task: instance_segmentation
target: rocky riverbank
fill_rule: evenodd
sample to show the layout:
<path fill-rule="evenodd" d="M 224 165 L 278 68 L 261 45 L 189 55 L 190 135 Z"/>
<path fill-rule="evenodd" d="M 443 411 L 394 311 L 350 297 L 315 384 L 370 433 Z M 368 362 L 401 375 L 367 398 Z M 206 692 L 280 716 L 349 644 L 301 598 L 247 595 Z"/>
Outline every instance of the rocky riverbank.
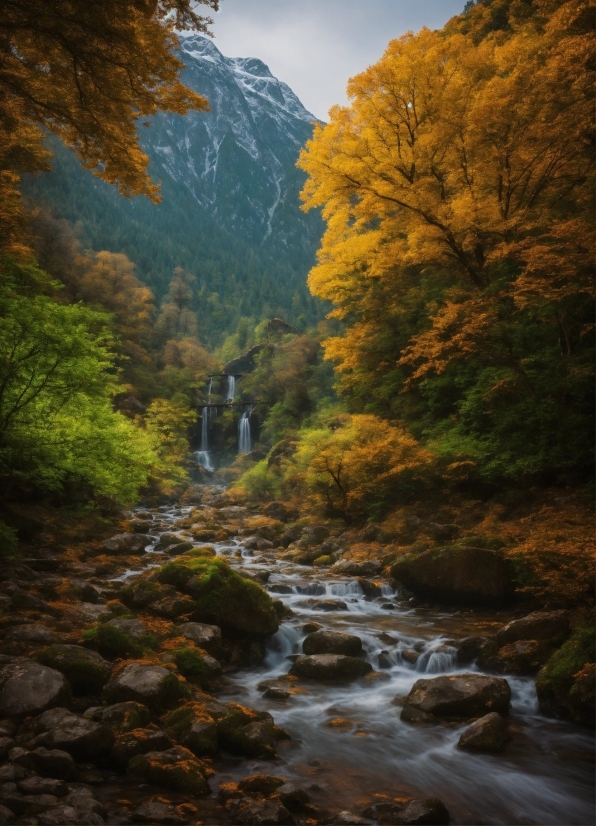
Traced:
<path fill-rule="evenodd" d="M 86 543 L 61 554 L 38 551 L 3 572 L 1 584 L 0 701 L 0 823 L 44 824 L 159 823 L 167 824 L 472 823 L 480 810 L 445 789 L 440 773 L 418 768 L 418 782 L 409 779 L 411 768 L 392 764 L 391 748 L 408 739 L 428 758 L 428 737 L 452 743 L 453 785 L 457 788 L 458 760 L 519 760 L 528 736 L 516 714 L 539 669 L 539 697 L 545 710 L 590 723 L 589 666 L 573 670 L 586 648 L 564 611 L 540 611 L 518 617 L 509 608 L 490 616 L 460 611 L 450 615 L 425 607 L 394 581 L 401 571 L 389 560 L 350 553 L 350 537 L 334 525 L 297 525 L 283 503 L 272 503 L 263 514 L 231 501 L 217 488 L 203 488 L 195 505 L 136 510 L 104 542 Z M 433 593 L 461 580 L 462 554 L 451 564 L 442 556 Z M 407 563 L 406 584 L 413 590 L 429 575 L 425 561 Z M 347 790 L 344 780 L 362 762 L 361 786 Z M 579 823 L 590 806 L 582 800 L 570 822 Z M 420 637 L 417 629 L 438 623 L 443 630 Z M 584 743 L 582 732 L 567 727 L 564 734 Z M 484 822 L 509 822 L 487 810 Z M 385 718 L 385 730 L 377 735 L 377 713 Z M 523 822 L 558 822 L 538 815 Z M 376 764 L 378 748 L 385 748 L 385 762 Z"/>

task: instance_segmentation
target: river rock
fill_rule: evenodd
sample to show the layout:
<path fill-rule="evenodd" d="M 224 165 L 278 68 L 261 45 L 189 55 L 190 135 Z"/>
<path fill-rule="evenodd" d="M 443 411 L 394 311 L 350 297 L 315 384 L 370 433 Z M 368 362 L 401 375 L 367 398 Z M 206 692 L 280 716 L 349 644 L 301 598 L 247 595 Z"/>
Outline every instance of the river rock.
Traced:
<path fill-rule="evenodd" d="M 25 752 L 16 757 L 14 761 L 17 766 L 33 771 L 41 776 L 46 777 L 68 780 L 76 775 L 76 765 L 71 755 L 66 751 L 59 749 L 48 749 L 44 747 L 40 747 Z"/>
<path fill-rule="evenodd" d="M 426 798 L 424 799 L 415 799 L 403 802 L 376 803 L 366 809 L 363 813 L 364 817 L 391 826 L 396 826 L 412 824 L 446 826 L 450 821 L 450 815 L 443 803 L 435 798 Z"/>
<path fill-rule="evenodd" d="M 161 730 L 147 729 L 140 728 L 118 736 L 115 741 L 114 745 L 110 754 L 110 760 L 115 761 L 119 765 L 123 767 L 127 765 L 129 760 L 138 755 L 147 753 L 153 751 L 164 751 L 170 749 L 174 745 L 171 740 L 165 732 Z"/>
<path fill-rule="evenodd" d="M 537 673 L 542 666 L 546 663 L 553 650 L 549 643 L 533 640 L 520 640 L 502 647 L 495 652 L 490 650 L 488 646 L 479 654 L 477 661 L 478 666 L 485 670 L 501 674 L 512 674 L 522 676 L 527 676 Z"/>
<path fill-rule="evenodd" d="M 163 725 L 176 742 L 193 752 L 198 757 L 214 755 L 217 751 L 218 745 L 218 735 L 217 724 L 213 716 L 201 703 L 191 702 L 169 713 L 163 720 Z M 224 717 L 228 713 L 228 709 L 222 704 L 219 717 Z"/>
<path fill-rule="evenodd" d="M 162 752 L 152 752 L 134 757 L 128 764 L 127 773 L 136 782 L 153 784 L 189 794 L 198 795 L 207 795 L 210 791 L 206 776 L 213 773 L 187 749 L 180 745 Z"/>
<path fill-rule="evenodd" d="M 14 813 L 9 809 L 5 806 L 0 804 L 0 826 L 6 826 L 7 824 L 11 824 L 14 820 Z"/>
<path fill-rule="evenodd" d="M 134 640 L 142 639 L 147 634 L 146 627 L 142 621 L 137 619 L 128 619 L 116 618 L 111 620 L 106 624 L 109 626 L 114 627 Z"/>
<path fill-rule="evenodd" d="M 172 544 L 167 547 L 166 552 L 171 556 L 178 556 L 186 553 L 191 550 L 194 546 L 192 542 L 188 541 L 183 541 L 176 543 Z"/>
<path fill-rule="evenodd" d="M 360 638 L 354 635 L 331 631 L 317 630 L 306 637 L 303 642 L 303 650 L 306 655 L 329 654 L 338 654 L 359 657 L 362 653 L 362 643 Z"/>
<path fill-rule="evenodd" d="M 152 603 L 150 607 L 151 612 L 163 617 L 170 619 L 177 619 L 183 615 L 191 613 L 195 608 L 195 602 L 191 597 L 183 595 L 177 594 L 175 596 L 167 597 Z"/>
<path fill-rule="evenodd" d="M 534 640 L 545 641 L 554 646 L 564 641 L 569 632 L 569 624 L 567 612 L 563 610 L 555 611 L 536 611 L 518 620 L 514 620 L 506 625 L 497 632 L 496 636 L 499 647 L 513 643 L 519 640 Z"/>
<path fill-rule="evenodd" d="M 92 759 L 96 757 L 103 756 L 109 752 L 114 742 L 114 735 L 111 729 L 106 726 L 73 713 L 64 708 L 55 708 L 47 711 L 35 718 L 19 732 L 19 741 L 23 742 L 30 750 L 41 746 L 50 749 L 57 749 L 68 752 L 77 760 Z"/>
<path fill-rule="evenodd" d="M 273 793 L 286 782 L 287 778 L 271 775 L 265 775 L 261 774 L 248 776 L 242 779 L 238 784 L 238 788 L 243 794 L 251 796 L 260 794 L 265 795 L 269 795 Z"/>
<path fill-rule="evenodd" d="M 75 691 L 83 691 L 103 686 L 109 677 L 112 666 L 97 652 L 77 645 L 59 644 L 50 646 L 37 653 L 35 657 L 36 661 L 59 671 L 66 677 Z"/>
<path fill-rule="evenodd" d="M 398 562 L 391 569 L 391 575 L 417 596 L 434 600 L 441 603 L 467 605 L 499 605 L 512 599 L 514 589 L 510 565 L 501 553 L 486 549 L 463 546 L 428 550 L 414 557 L 409 557 Z"/>
<path fill-rule="evenodd" d="M 91 707 L 84 712 L 84 717 L 108 726 L 116 733 L 121 734 L 146 726 L 151 721 L 151 713 L 145 705 L 133 701 L 129 701 L 106 706 Z"/>
<path fill-rule="evenodd" d="M 457 663 L 464 665 L 473 662 L 484 651 L 489 650 L 492 654 L 497 645 L 490 638 L 481 636 L 469 636 L 458 641 L 455 644 L 457 651 Z"/>
<path fill-rule="evenodd" d="M 3 636 L 3 642 L 19 642 L 49 645 L 57 641 L 56 634 L 50 629 L 44 625 L 40 624 L 34 624 L 30 625 L 21 625 L 7 629 Z"/>
<path fill-rule="evenodd" d="M 279 799 L 265 800 L 258 800 L 248 797 L 237 800 L 233 799 L 228 801 L 225 805 L 232 818 L 234 824 L 256 826 L 260 826 L 293 823 L 290 813 Z"/>
<path fill-rule="evenodd" d="M 133 662 L 126 666 L 104 687 L 103 696 L 108 703 L 115 703 L 129 701 L 139 702 L 154 710 L 170 707 L 176 703 L 182 694 L 180 684 L 176 676 L 162 666 Z"/>
<path fill-rule="evenodd" d="M 63 780 L 36 776 L 32 776 L 16 783 L 19 789 L 23 794 L 31 795 L 42 794 L 50 794 L 59 797 L 65 797 L 69 792 L 69 787 Z"/>
<path fill-rule="evenodd" d="M 305 806 L 309 804 L 309 797 L 306 791 L 302 788 L 290 782 L 285 782 L 276 789 L 276 794 L 284 805 L 291 811 L 300 810 Z"/>
<path fill-rule="evenodd" d="M 176 826 L 189 823 L 189 818 L 184 816 L 179 813 L 174 805 L 165 802 L 161 800 L 154 800 L 142 804 L 133 812 L 133 821 L 136 823 L 159 824 L 167 824 L 167 826 Z"/>
<path fill-rule="evenodd" d="M 264 515 L 282 522 L 286 522 L 295 517 L 296 513 L 284 503 L 279 501 L 272 501 L 263 510 Z"/>
<path fill-rule="evenodd" d="M 152 541 L 150 537 L 142 534 L 134 533 L 120 533 L 103 542 L 104 551 L 112 555 L 136 555 L 145 553 L 145 549 Z"/>
<path fill-rule="evenodd" d="M 63 674 L 56 670 L 29 660 L 19 660 L 0 668 L 0 715 L 12 717 L 24 717 L 38 714 L 49 708 L 69 703 L 71 699 L 71 691 L 70 686 Z"/>
<path fill-rule="evenodd" d="M 511 696 L 510 686 L 505 679 L 477 674 L 461 674 L 417 680 L 405 699 L 401 719 L 412 722 L 424 722 L 436 719 L 466 719 L 483 715 L 491 711 L 508 712 Z"/>
<path fill-rule="evenodd" d="M 365 577 L 377 574 L 380 570 L 382 566 L 378 560 L 358 561 L 343 559 L 334 564 L 331 568 L 331 573 L 361 577 Z"/>
<path fill-rule="evenodd" d="M 481 751 L 501 751 L 510 737 L 507 724 L 504 718 L 496 712 L 491 712 L 471 724 L 462 734 L 458 742 L 459 748 L 471 749 Z"/>
<path fill-rule="evenodd" d="M 69 826 L 73 824 L 81 823 L 81 812 L 71 805 L 66 804 L 62 804 L 50 808 L 40 815 L 38 821 L 43 826 Z M 87 821 L 90 823 L 104 823 L 100 817 L 99 820 Z"/>
<path fill-rule="evenodd" d="M 112 617 L 112 610 L 108 607 L 104 605 L 98 605 L 91 603 L 83 603 L 85 602 L 76 604 L 76 610 L 83 615 L 84 619 L 89 622 L 102 622 Z"/>
<path fill-rule="evenodd" d="M 367 675 L 372 671 L 372 666 L 366 661 L 356 657 L 334 654 L 318 654 L 320 655 L 299 656 L 293 664 L 289 673 L 298 677 L 322 681 L 351 681 Z"/>

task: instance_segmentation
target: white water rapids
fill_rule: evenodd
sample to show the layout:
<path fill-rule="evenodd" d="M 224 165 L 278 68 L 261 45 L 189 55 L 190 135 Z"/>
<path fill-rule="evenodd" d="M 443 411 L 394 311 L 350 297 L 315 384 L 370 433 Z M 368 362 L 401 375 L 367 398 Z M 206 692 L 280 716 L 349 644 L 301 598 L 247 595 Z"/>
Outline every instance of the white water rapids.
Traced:
<path fill-rule="evenodd" d="M 589 732 L 567 722 L 545 718 L 539 713 L 533 679 L 507 676 L 513 694 L 510 721 L 512 740 L 501 754 L 473 754 L 456 748 L 465 724 L 417 725 L 400 721 L 400 706 L 394 701 L 408 693 L 417 678 L 479 669 L 456 665 L 455 650 L 446 642 L 452 637 L 492 633 L 511 618 L 506 612 L 451 612 L 412 607 L 383 582 L 381 595 L 369 600 L 355 579 L 328 579 L 323 572 L 277 559 L 275 552 L 251 552 L 237 539 L 213 547 L 232 564 L 253 572 L 270 571 L 268 589 L 295 613 L 270 640 L 263 666 L 226 673 L 228 683 L 220 697 L 272 712 L 276 723 L 289 731 L 293 741 L 281 750 L 280 762 L 230 759 L 217 773 L 218 784 L 256 773 L 283 774 L 307 789 L 313 803 L 361 813 L 366 806 L 389 797 L 438 797 L 446 804 L 454 824 L 592 824 L 594 816 L 592 755 L 595 741 Z M 342 685 L 304 683 L 304 690 L 284 701 L 266 700 L 258 684 L 288 673 L 293 655 L 302 653 L 303 623 L 315 620 L 325 628 L 358 635 L 362 640 L 366 658 L 385 678 Z M 163 525 L 187 514 L 190 509 L 161 509 L 159 517 Z M 320 600 L 342 601 L 346 607 L 336 611 L 321 610 Z M 403 657 L 404 651 L 420 653 L 414 664 Z M 330 724 L 342 717 L 345 723 Z"/>

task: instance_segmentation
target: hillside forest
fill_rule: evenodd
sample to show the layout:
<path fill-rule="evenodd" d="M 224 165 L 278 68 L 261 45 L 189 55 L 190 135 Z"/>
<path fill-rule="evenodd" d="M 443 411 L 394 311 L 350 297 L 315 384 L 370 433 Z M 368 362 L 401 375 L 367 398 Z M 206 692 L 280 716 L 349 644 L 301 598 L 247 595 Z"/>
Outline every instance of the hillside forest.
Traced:
<path fill-rule="evenodd" d="M 574 641 L 549 671 L 557 712 L 585 724 L 594 701 L 592 510 L 594 442 L 594 9 L 590 0 L 478 0 L 436 32 L 426 29 L 391 40 L 379 61 L 349 81 L 349 106 L 335 106 L 301 151 L 297 167 L 306 176 L 301 209 L 321 214 L 325 230 L 307 283 L 310 296 L 270 300 L 266 287 L 274 265 L 235 316 L 233 279 L 211 299 L 181 256 L 158 295 L 147 285 L 141 265 L 119 249 L 91 249 L 79 229 L 21 191 L 22 176 L 47 174 L 53 165 L 47 134 L 67 145 L 82 166 L 125 198 L 143 198 L 146 210 L 161 197 L 136 133 L 158 110 L 180 114 L 207 109 L 206 99 L 182 85 L 173 26 L 205 32 L 209 24 L 189 0 L 128 1 L 93 3 L 78 0 L 14 0 L 0 11 L 0 267 L 0 548 L 5 564 L 16 564 L 36 546 L 67 554 L 102 541 L 130 518 L 129 508 L 200 503 L 203 489 L 224 491 L 228 505 L 283 513 L 304 530 L 320 524 L 349 543 L 353 560 L 380 559 L 388 572 L 424 554 L 483 549 L 500 553 L 512 570 L 514 599 L 529 610 L 568 610 Z M 302 563 L 323 571 L 338 561 L 335 545 L 296 548 Z M 207 420 L 211 463 L 198 459 L 203 419 L 216 399 L 219 415 Z M 250 411 L 250 452 L 238 453 L 239 408 Z M 236 407 L 225 405 L 224 378 L 236 374 Z M 161 582 L 177 585 L 171 570 Z"/>

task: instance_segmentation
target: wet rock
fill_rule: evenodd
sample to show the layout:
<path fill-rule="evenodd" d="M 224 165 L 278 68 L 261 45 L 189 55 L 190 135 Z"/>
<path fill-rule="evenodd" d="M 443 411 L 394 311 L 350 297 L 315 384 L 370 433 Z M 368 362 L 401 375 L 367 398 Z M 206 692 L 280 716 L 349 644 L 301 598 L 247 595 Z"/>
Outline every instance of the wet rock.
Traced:
<path fill-rule="evenodd" d="M 67 784 L 63 780 L 43 777 L 33 776 L 18 782 L 17 785 L 22 794 L 29 795 L 50 794 L 56 797 L 64 797 L 70 792 Z"/>
<path fill-rule="evenodd" d="M 499 711 L 507 715 L 511 698 L 511 691 L 506 679 L 475 674 L 462 674 L 418 680 L 405 699 L 401 719 L 412 722 L 426 722 L 435 719 L 466 719 L 483 715 L 491 711 Z"/>
<path fill-rule="evenodd" d="M 117 555 L 136 555 L 145 553 L 145 549 L 151 542 L 150 536 L 134 533 L 120 533 L 103 542 L 103 547 L 108 554 Z"/>
<path fill-rule="evenodd" d="M 302 627 L 302 631 L 307 634 L 313 633 L 320 630 L 323 626 L 316 622 L 306 622 Z"/>
<path fill-rule="evenodd" d="M 467 664 L 473 662 L 484 651 L 489 650 L 492 652 L 496 647 L 495 642 L 486 637 L 480 636 L 469 636 L 455 643 L 457 650 L 457 662 L 460 664 Z"/>
<path fill-rule="evenodd" d="M 134 519 L 129 520 L 128 524 L 132 531 L 136 533 L 146 534 L 150 530 L 152 525 L 152 519 L 132 518 Z"/>
<path fill-rule="evenodd" d="M 77 824 L 81 822 L 81 813 L 71 805 L 63 804 L 51 808 L 44 812 L 39 818 L 38 822 L 44 826 L 69 826 L 72 824 Z M 100 817 L 99 823 L 104 823 Z"/>
<path fill-rule="evenodd" d="M 192 612 L 195 607 L 195 603 L 193 599 L 188 596 L 178 595 L 170 597 L 151 603 L 150 610 L 157 615 L 170 619 L 176 619 L 181 616 Z"/>
<path fill-rule="evenodd" d="M 569 632 L 569 624 L 567 612 L 563 610 L 555 611 L 538 611 L 518 620 L 512 621 L 498 631 L 496 635 L 498 646 L 502 647 L 520 640 L 532 640 L 545 641 L 554 646 L 564 641 Z"/>
<path fill-rule="evenodd" d="M 48 645 L 57 641 L 56 634 L 50 629 L 44 625 L 37 624 L 31 625 L 21 625 L 8 629 L 3 636 L 3 642 L 18 642 L 40 644 Z"/>
<path fill-rule="evenodd" d="M 303 531 L 303 527 L 297 525 L 286 529 L 281 538 L 282 545 L 287 548 L 291 544 L 299 540 L 301 536 Z"/>
<path fill-rule="evenodd" d="M 205 795 L 210 793 L 207 777 L 212 772 L 187 749 L 179 745 L 166 751 L 160 752 L 152 752 L 134 757 L 128 764 L 127 772 L 134 781 L 158 785 L 178 791 L 196 795 Z"/>
<path fill-rule="evenodd" d="M 165 732 L 160 730 L 146 729 L 135 729 L 134 731 L 119 735 L 116 739 L 110 755 L 110 760 L 114 760 L 119 766 L 125 767 L 130 759 L 138 755 L 145 754 L 152 751 L 164 751 L 170 749 L 174 745 L 171 740 Z"/>
<path fill-rule="evenodd" d="M 170 826 L 176 826 L 189 823 L 191 819 L 180 814 L 174 805 L 159 800 L 155 800 L 141 804 L 133 813 L 132 818 L 135 823 L 162 824 Z"/>
<path fill-rule="evenodd" d="M 450 823 L 450 815 L 442 802 L 435 798 L 426 798 L 399 802 L 395 801 L 384 803 L 377 803 L 367 808 L 363 813 L 366 818 L 390 826 L 395 826 L 411 824 L 423 824 L 443 826 Z"/>
<path fill-rule="evenodd" d="M 118 618 L 110 620 L 107 624 L 109 626 L 114 627 L 132 639 L 137 640 L 141 639 L 146 635 L 147 631 L 143 621 L 136 619 L 123 619 Z"/>
<path fill-rule="evenodd" d="M 290 814 L 280 800 L 255 800 L 251 798 L 242 798 L 238 800 L 229 800 L 225 805 L 235 824 L 251 826 L 274 826 L 278 824 L 288 824 L 293 822 Z"/>
<path fill-rule="evenodd" d="M 13 812 L 4 805 L 0 805 L 0 826 L 5 826 L 9 824 L 13 823 L 15 817 Z"/>
<path fill-rule="evenodd" d="M 349 811 L 346 810 L 339 813 L 333 820 L 333 824 L 337 824 L 339 826 L 365 826 L 366 821 Z"/>
<path fill-rule="evenodd" d="M 243 794 L 251 796 L 260 794 L 265 795 L 269 795 L 273 793 L 286 782 L 286 778 L 272 775 L 252 775 L 244 778 L 238 784 L 238 788 Z"/>
<path fill-rule="evenodd" d="M 491 712 L 477 720 L 463 732 L 458 742 L 458 747 L 463 748 L 484 751 L 500 751 L 505 745 L 510 738 L 506 721 L 501 715 L 495 712 Z"/>
<path fill-rule="evenodd" d="M 500 552 L 466 546 L 453 546 L 448 548 L 428 550 L 414 557 L 409 557 L 398 562 L 391 568 L 391 575 L 417 596 L 448 604 L 475 605 L 499 605 L 512 599 L 514 590 L 510 565 Z"/>
<path fill-rule="evenodd" d="M 383 565 L 377 560 L 372 560 L 359 562 L 352 560 L 342 559 L 333 565 L 331 569 L 332 573 L 361 577 L 367 577 L 378 573 Z"/>
<path fill-rule="evenodd" d="M 264 698 L 272 700 L 282 701 L 290 698 L 291 694 L 288 690 L 283 688 L 273 686 L 266 689 L 263 694 Z"/>
<path fill-rule="evenodd" d="M 56 670 L 29 660 L 22 660 L 3 666 L 0 670 L 0 714 L 12 717 L 24 717 L 38 714 L 49 708 L 69 703 L 71 698 L 71 691 L 70 686 L 63 674 Z"/>
<path fill-rule="evenodd" d="M 45 712 L 26 724 L 19 734 L 19 740 L 29 748 L 34 749 L 41 746 L 46 748 L 66 751 L 78 760 L 90 759 L 107 754 L 112 747 L 114 740 L 114 735 L 111 729 L 106 726 L 73 713 L 63 708 L 55 708 Z"/>
<path fill-rule="evenodd" d="M 15 763 L 7 764 L 0 767 L 0 784 L 3 784 L 20 780 L 28 776 L 28 771 L 22 766 Z"/>
<path fill-rule="evenodd" d="M 290 782 L 285 782 L 276 789 L 276 793 L 279 798 L 286 808 L 292 811 L 300 810 L 309 803 L 309 797 L 306 791 L 302 788 Z"/>
<path fill-rule="evenodd" d="M 410 664 L 415 664 L 419 658 L 420 654 L 415 651 L 404 649 L 400 653 L 402 660 Z"/>
<path fill-rule="evenodd" d="M 144 705 L 137 702 L 128 701 L 108 706 L 103 706 L 91 707 L 84 712 L 84 717 L 108 726 L 116 733 L 125 733 L 145 726 L 150 722 L 151 716 L 149 709 Z"/>
<path fill-rule="evenodd" d="M 44 665 L 55 669 L 65 676 L 75 691 L 84 691 L 103 686 L 109 677 L 112 667 L 98 652 L 76 645 L 58 645 L 50 646 L 37 653 L 35 657 L 36 661 Z"/>
<path fill-rule="evenodd" d="M 169 713 L 163 720 L 163 724 L 174 740 L 200 757 L 214 755 L 218 747 L 218 737 L 217 724 L 214 718 L 201 703 L 187 703 L 186 705 Z M 221 712 L 224 717 L 227 712 L 226 707 L 222 706 Z"/>
<path fill-rule="evenodd" d="M 143 580 L 135 584 L 124 588 L 121 593 L 121 599 L 125 604 L 134 609 L 142 609 L 147 607 L 158 600 L 163 596 L 170 595 L 176 591 L 170 586 L 161 586 L 157 583 Z"/>
<path fill-rule="evenodd" d="M 547 643 L 534 640 L 519 640 L 513 643 L 504 646 L 495 652 L 487 646 L 479 655 L 477 660 L 478 666 L 486 670 L 501 674 L 513 674 L 521 676 L 527 676 L 537 673 L 541 667 L 546 663 L 552 650 L 551 646 Z"/>
<path fill-rule="evenodd" d="M 10 737 L 0 737 L 0 761 L 5 760 L 9 752 L 14 746 L 14 740 Z"/>
<path fill-rule="evenodd" d="M 5 737 L 13 737 L 16 732 L 17 728 L 16 723 L 8 718 L 0 720 L 0 736 Z"/>
<path fill-rule="evenodd" d="M 347 604 L 341 600 L 322 600 L 310 599 L 299 603 L 300 606 L 304 606 L 312 609 L 313 610 L 318 610 L 327 612 L 338 611 L 343 611 L 347 610 Z"/>
<path fill-rule="evenodd" d="M 130 701 L 138 702 L 153 710 L 158 710 L 170 707 L 175 704 L 182 695 L 182 690 L 178 678 L 164 667 L 133 662 L 128 665 L 121 671 L 104 687 L 103 696 L 108 703 L 116 703 Z"/>
<path fill-rule="evenodd" d="M 244 538 L 243 543 L 247 549 L 255 551 L 263 551 L 268 550 L 274 547 L 274 543 L 270 540 L 266 539 L 262 537 L 254 536 Z"/>
<path fill-rule="evenodd" d="M 243 727 L 241 731 L 244 752 L 249 756 L 265 759 L 277 757 L 276 744 L 281 740 L 289 740 L 290 736 L 281 728 L 268 721 L 255 721 Z"/>
<path fill-rule="evenodd" d="M 44 777 L 54 778 L 67 780 L 75 776 L 76 772 L 76 765 L 71 755 L 66 751 L 59 749 L 49 749 L 42 747 L 38 747 L 19 756 L 14 762 L 19 766 L 31 770 Z"/>
<path fill-rule="evenodd" d="M 371 581 L 363 577 L 358 577 L 357 581 L 361 588 L 366 599 L 375 599 L 381 597 L 382 593 L 382 590 L 380 585 Z"/>
<path fill-rule="evenodd" d="M 274 724 L 272 716 L 267 712 L 259 712 L 236 703 L 230 703 L 225 706 L 211 703 L 205 705 L 205 709 L 216 719 L 219 742 L 228 750 L 234 752 L 261 759 L 272 759 L 277 757 L 276 746 L 279 741 L 289 739 L 289 734 Z"/>
<path fill-rule="evenodd" d="M 108 607 L 104 605 L 97 605 L 90 603 L 78 603 L 76 608 L 84 617 L 89 622 L 102 622 L 112 617 L 112 610 Z"/>
<path fill-rule="evenodd" d="M 355 657 L 362 655 L 362 643 L 360 638 L 354 635 L 331 631 L 317 630 L 306 637 L 303 642 L 303 650 L 306 655 L 327 654 L 340 654 Z"/>
<path fill-rule="evenodd" d="M 9 788 L 14 784 L 5 784 L 0 790 L 0 801 L 12 811 L 18 815 L 34 816 L 55 805 L 58 803 L 58 798 L 52 795 L 45 794 L 35 795 L 25 795 L 16 789 Z"/>
<path fill-rule="evenodd" d="M 369 674 L 372 670 L 372 666 L 366 661 L 356 657 L 333 654 L 322 654 L 307 656 L 299 656 L 293 664 L 289 673 L 298 677 L 323 681 L 347 681 L 354 680 Z"/>

